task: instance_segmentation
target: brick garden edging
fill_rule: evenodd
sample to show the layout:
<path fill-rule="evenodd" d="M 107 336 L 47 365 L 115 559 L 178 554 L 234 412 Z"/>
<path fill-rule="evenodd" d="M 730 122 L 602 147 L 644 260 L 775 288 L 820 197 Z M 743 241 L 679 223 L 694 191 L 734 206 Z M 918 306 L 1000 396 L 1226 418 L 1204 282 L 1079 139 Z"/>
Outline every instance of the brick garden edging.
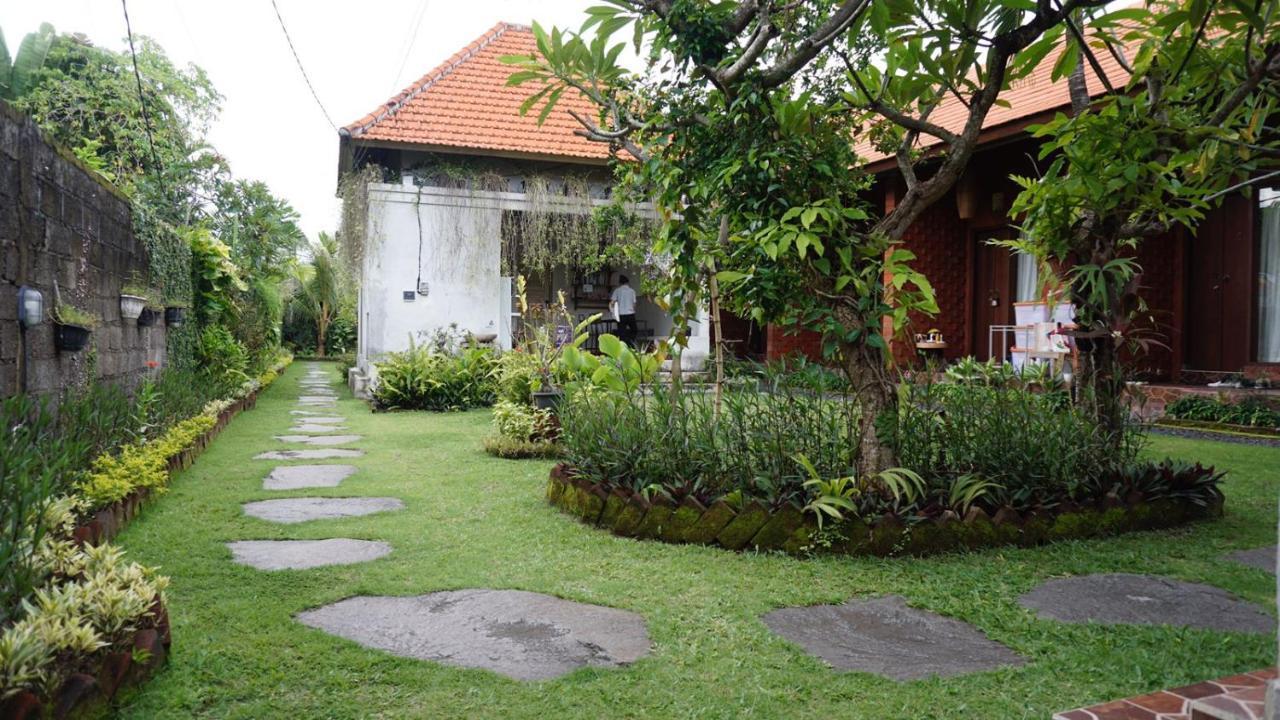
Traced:
<path fill-rule="evenodd" d="M 109 704 L 121 688 L 144 681 L 166 661 L 172 640 L 168 611 L 158 596 L 149 613 L 142 618 L 143 628 L 135 632 L 131 642 L 122 643 L 104 656 L 96 672 L 72 672 L 45 705 L 35 692 L 23 691 L 0 702 L 0 718 L 7 720 L 33 720 L 50 716 L 58 718 L 89 715 L 97 711 L 97 706 Z M 79 544 L 97 544 L 109 542 L 140 513 L 151 492 L 150 488 L 139 488 L 121 500 L 101 509 L 74 530 L 72 537 Z M 258 396 L 270 385 L 266 385 L 227 406 L 218 415 L 213 426 L 196 438 L 189 447 L 168 459 L 167 471 L 170 475 L 191 466 L 238 414 L 255 407 Z"/>
<path fill-rule="evenodd" d="M 1084 507 L 1055 515 L 1021 515 L 1006 507 L 992 516 L 975 507 L 962 519 L 951 512 L 910 524 L 889 515 L 871 524 L 857 520 L 827 525 L 843 537 L 833 537 L 831 547 L 815 548 L 821 551 L 853 555 L 921 555 L 1002 545 L 1032 546 L 1054 541 L 1108 536 L 1130 531 L 1158 529 L 1222 516 L 1223 506 L 1203 507 L 1187 502 L 1168 500 L 1127 503 L 1112 495 L 1106 508 Z M 677 505 L 662 497 L 648 498 L 616 488 L 609 490 L 573 476 L 571 467 L 561 463 L 552 468 L 546 494 L 548 502 L 585 523 L 606 529 L 617 535 L 675 543 L 716 545 L 731 550 L 778 550 L 797 555 L 813 547 L 818 526 L 792 503 L 773 510 L 754 500 L 737 510 L 720 500 L 707 507 L 689 496 Z"/>
<path fill-rule="evenodd" d="M 135 632 L 131 642 L 124 645 L 124 649 L 105 655 L 95 673 L 79 672 L 70 674 L 45 705 L 35 693 L 25 689 L 0 703 L 0 718 L 7 720 L 36 720 L 49 716 L 58 718 L 87 716 L 109 703 L 123 687 L 142 683 L 165 662 L 171 645 L 170 623 L 166 608 L 158 596 L 144 621 L 148 626 Z"/>
<path fill-rule="evenodd" d="M 96 511 L 92 517 L 77 527 L 73 533 L 73 538 L 79 543 L 97 544 L 110 541 L 141 512 L 145 502 L 151 495 L 151 488 L 138 488 L 124 498 Z M 194 462 L 230 422 L 237 415 L 256 406 L 258 395 L 267 388 L 263 387 L 242 399 L 236 401 L 220 412 L 214 425 L 194 441 L 191 446 L 168 460 L 167 472 L 171 474 L 190 467 Z"/>

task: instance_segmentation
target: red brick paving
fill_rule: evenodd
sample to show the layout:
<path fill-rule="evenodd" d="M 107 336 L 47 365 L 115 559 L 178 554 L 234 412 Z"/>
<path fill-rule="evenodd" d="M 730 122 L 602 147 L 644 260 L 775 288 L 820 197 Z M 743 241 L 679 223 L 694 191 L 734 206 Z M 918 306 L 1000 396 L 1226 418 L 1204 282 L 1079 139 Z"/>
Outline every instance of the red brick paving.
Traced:
<path fill-rule="evenodd" d="M 1154 693 L 1056 713 L 1053 720 L 1260 720 L 1264 713 L 1266 682 L 1277 678 L 1276 668 L 1268 668 Z"/>

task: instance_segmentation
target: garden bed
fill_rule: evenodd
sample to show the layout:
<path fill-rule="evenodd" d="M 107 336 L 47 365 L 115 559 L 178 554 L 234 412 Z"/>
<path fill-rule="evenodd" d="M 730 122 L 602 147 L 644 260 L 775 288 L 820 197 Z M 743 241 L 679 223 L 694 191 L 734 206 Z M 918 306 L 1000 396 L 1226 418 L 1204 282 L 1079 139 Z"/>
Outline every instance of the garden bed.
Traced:
<path fill-rule="evenodd" d="M 45 703 L 31 690 L 23 690 L 0 702 L 0 718 L 7 720 L 33 720 L 50 716 L 59 718 L 93 716 L 111 701 L 122 688 L 143 682 L 165 662 L 171 645 L 171 635 L 169 617 L 161 598 L 157 597 L 149 614 L 144 620 L 144 627 L 134 633 L 131 641 L 115 648 L 113 652 L 106 654 L 96 666 L 87 663 L 70 673 L 55 693 Z"/>
<path fill-rule="evenodd" d="M 1208 434 L 1217 433 L 1226 435 L 1241 436 L 1276 440 L 1280 440 L 1280 429 L 1257 426 L 1198 420 L 1181 419 L 1166 417 L 1154 423 L 1158 427 L 1166 427 L 1180 429 L 1189 429 L 1202 431 Z"/>
<path fill-rule="evenodd" d="M 1004 545 L 1034 546 L 1053 541 L 1108 536 L 1130 531 L 1159 529 L 1222 516 L 1222 500 L 1204 506 L 1176 498 L 1146 501 L 1138 497 L 1123 499 L 1111 494 L 1102 506 L 1073 508 L 1057 513 L 1020 514 L 1006 507 L 991 515 L 975 506 L 962 518 L 951 511 L 936 517 L 884 517 L 874 522 L 848 520 L 819 529 L 814 519 L 789 502 L 773 509 L 753 500 L 736 509 L 722 499 L 706 506 L 689 496 L 677 504 L 659 495 L 649 498 L 617 488 L 611 490 L 575 477 L 572 468 L 561 463 L 551 470 L 546 499 L 564 512 L 618 535 L 676 543 L 715 545 L 731 550 L 779 550 L 792 554 L 827 552 L 854 555 L 923 555 Z"/>
<path fill-rule="evenodd" d="M 146 501 L 152 494 L 151 488 L 144 487 L 134 490 L 124 498 L 98 510 L 75 529 L 73 536 L 77 542 L 94 544 L 109 542 L 140 513 Z M 249 395 L 235 401 L 218 413 L 215 424 L 196 439 L 191 446 L 168 459 L 167 472 L 171 474 L 190 467 L 198 456 L 207 448 L 236 415 L 255 406 L 259 394 L 268 386 L 264 385 Z"/>

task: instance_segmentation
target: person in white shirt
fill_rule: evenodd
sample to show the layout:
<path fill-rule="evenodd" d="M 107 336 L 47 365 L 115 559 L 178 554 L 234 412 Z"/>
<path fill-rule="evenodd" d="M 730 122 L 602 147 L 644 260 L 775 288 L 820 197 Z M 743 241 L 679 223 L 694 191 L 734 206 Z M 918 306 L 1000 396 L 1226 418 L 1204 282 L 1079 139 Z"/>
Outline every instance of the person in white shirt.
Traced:
<path fill-rule="evenodd" d="M 610 301 L 610 309 L 618 323 L 618 338 L 629 346 L 634 346 L 638 333 L 635 313 L 636 305 L 636 294 L 629 284 L 629 278 L 624 275 L 619 275 L 619 286 L 613 291 Z"/>

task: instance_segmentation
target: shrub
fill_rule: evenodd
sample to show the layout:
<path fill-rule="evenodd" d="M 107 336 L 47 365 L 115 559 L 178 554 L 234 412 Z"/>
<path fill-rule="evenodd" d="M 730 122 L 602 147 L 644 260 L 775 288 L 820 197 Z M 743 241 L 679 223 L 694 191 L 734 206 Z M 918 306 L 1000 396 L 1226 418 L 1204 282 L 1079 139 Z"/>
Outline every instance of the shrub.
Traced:
<path fill-rule="evenodd" d="M 553 413 L 549 410 L 533 408 L 527 405 L 501 400 L 494 405 L 493 414 L 493 425 L 498 436 L 519 442 L 554 442 L 559 436 L 559 424 Z"/>
<path fill-rule="evenodd" d="M 0 417 L 5 431 L 0 437 L 0 627 L 8 622 L 19 605 L 35 588 L 41 576 L 32 555 L 49 529 L 44 519 L 53 499 L 65 489 L 65 478 L 78 468 L 76 464 L 87 452 L 88 444 L 84 438 L 62 433 L 45 403 L 24 395 L 6 398 L 0 405 Z"/>
<path fill-rule="evenodd" d="M 468 347 L 454 353 L 443 352 L 429 345 L 421 346 L 412 343 L 407 351 L 389 354 L 385 361 L 378 363 L 378 377 L 373 392 L 374 401 L 380 407 L 390 409 L 450 411 L 492 405 L 497 387 L 497 353 L 486 348 Z"/>
<path fill-rule="evenodd" d="M 154 569 L 125 561 L 122 550 L 109 544 L 81 546 L 71 541 L 71 532 L 75 525 L 76 503 L 64 500 L 49 506 L 42 523 L 50 529 L 34 549 L 43 583 L 20 608 L 19 616 L 6 623 L 0 634 L 0 700 L 27 689 L 47 700 L 72 672 L 96 672 L 100 656 L 129 647 L 134 633 L 156 620 L 150 613 L 157 598 L 161 600 L 169 579 L 158 575 Z"/>
<path fill-rule="evenodd" d="M 1187 395 L 1166 406 L 1166 415 L 1176 419 L 1280 429 L 1280 412 L 1266 404 L 1262 399 L 1250 398 L 1235 404 L 1197 395 Z"/>
<path fill-rule="evenodd" d="M 532 401 L 532 393 L 541 386 L 542 376 L 538 359 L 529 353 L 519 350 L 503 353 L 497 364 L 497 398 L 506 402 L 529 405 Z"/>
<path fill-rule="evenodd" d="M 483 447 L 489 454 L 506 459 L 552 459 L 560 456 L 561 452 L 560 446 L 556 443 L 547 441 L 534 441 L 520 440 L 499 435 L 490 435 L 483 438 Z"/>
<path fill-rule="evenodd" d="M 636 492 L 662 492 L 676 499 L 691 495 L 706 503 L 728 495 L 743 500 L 753 498 L 772 504 L 793 501 L 805 504 L 807 472 L 794 458 L 803 454 L 823 478 L 853 475 L 859 442 L 857 406 L 849 396 L 817 392 L 781 382 L 774 392 L 726 390 L 718 418 L 711 395 L 696 390 L 655 387 L 628 394 L 590 386 L 573 393 L 560 411 L 561 439 L 567 459 L 586 479 Z"/>
<path fill-rule="evenodd" d="M 95 460 L 88 474 L 78 485 L 78 490 L 90 509 L 102 508 L 127 497 L 138 489 L 163 490 L 168 481 L 167 464 L 170 459 L 190 447 L 199 436 L 214 426 L 216 419 L 208 415 L 198 415 L 174 426 L 153 441 L 126 445 L 116 454 L 106 454 Z"/>
<path fill-rule="evenodd" d="M 1050 507 L 1063 500 L 1078 500 L 1096 495 L 1096 487 L 1090 487 L 1114 468 L 1132 464 L 1143 437 L 1136 427 L 1128 434 L 1121 457 L 1115 457 L 1101 430 L 1089 416 L 1074 406 L 1064 392 L 1039 392 L 1017 382 L 1002 384 L 925 382 L 903 386 L 897 440 L 899 463 L 920 472 L 939 496 L 957 482 L 985 482 L 982 505 L 990 507 L 1009 505 L 1016 509 Z M 962 498 L 967 492 L 958 488 L 957 495 Z"/>
<path fill-rule="evenodd" d="M 206 375 L 213 384 L 215 396 L 224 396 L 249 378 L 250 360 L 248 352 L 245 348 L 226 327 L 219 325 L 209 325 L 201 334 L 197 354 L 200 365 Z"/>

